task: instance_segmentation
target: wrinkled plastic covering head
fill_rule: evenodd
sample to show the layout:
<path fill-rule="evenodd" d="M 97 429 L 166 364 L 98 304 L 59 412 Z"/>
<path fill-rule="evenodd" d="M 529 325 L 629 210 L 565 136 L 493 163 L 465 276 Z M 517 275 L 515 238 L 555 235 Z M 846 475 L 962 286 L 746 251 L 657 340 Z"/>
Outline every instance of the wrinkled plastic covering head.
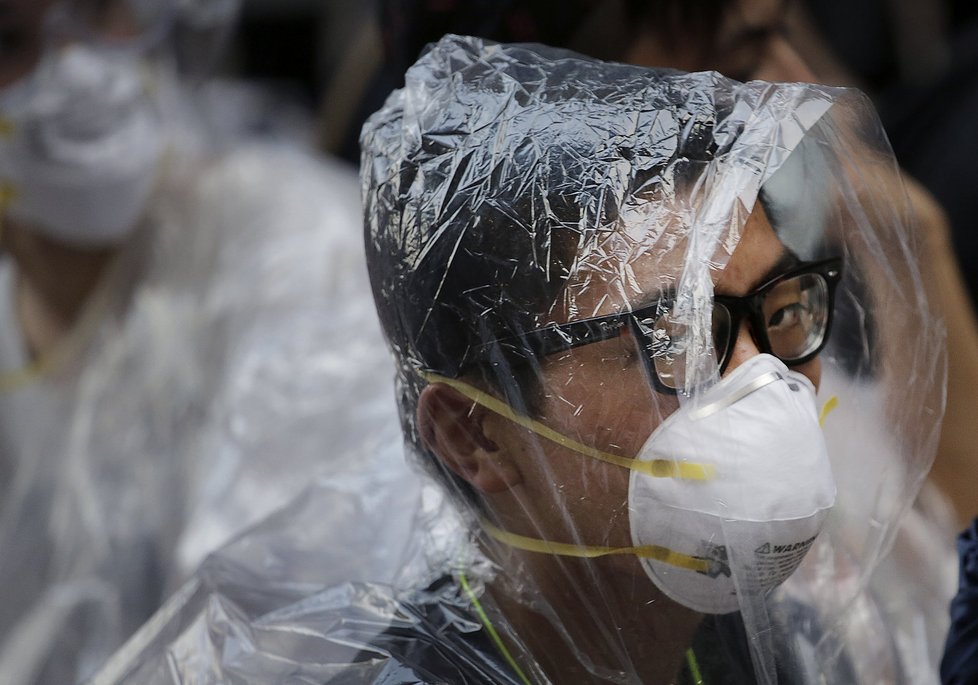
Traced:
<path fill-rule="evenodd" d="M 487 588 L 485 618 L 515 646 L 531 680 L 649 682 L 740 668 L 748 681 L 888 679 L 899 670 L 896 637 L 863 587 L 931 462 L 945 383 L 941 328 L 930 308 L 897 169 L 872 109 L 858 92 L 798 84 L 737 83 L 712 72 L 691 74 L 605 63 L 541 46 L 495 44 L 451 35 L 429 48 L 363 131 L 362 181 L 368 266 L 380 318 L 397 363 L 402 420 L 409 446 L 464 511 L 475 545 L 431 570 L 445 575 L 464 567 Z"/>
<path fill-rule="evenodd" d="M 407 343 L 401 353 L 426 368 L 453 375 L 492 356 L 485 346 L 486 338 L 541 324 L 556 315 L 557 299 L 572 273 L 594 268 L 614 235 L 615 247 L 653 247 L 652 231 L 677 242 L 685 231 L 663 219 L 688 213 L 696 182 L 717 157 L 739 153 L 739 140 L 751 123 L 733 111 L 738 104 L 721 76 L 709 73 L 692 75 L 581 61 L 559 50 L 487 47 L 483 60 L 477 58 L 478 43 L 445 42 L 409 73 L 409 87 L 397 94 L 365 128 L 368 216 L 389 230 L 372 230 L 368 242 L 376 283 L 384 289 L 377 301 L 403 331 L 392 339 Z M 760 156 L 788 154 L 769 145 L 751 150 L 760 170 L 734 190 L 755 194 L 766 165 Z M 818 116 L 828 105 L 818 102 L 810 103 L 810 116 Z M 795 126 L 793 146 L 804 131 L 803 123 L 785 122 Z M 794 119 L 806 112 L 784 108 Z"/>

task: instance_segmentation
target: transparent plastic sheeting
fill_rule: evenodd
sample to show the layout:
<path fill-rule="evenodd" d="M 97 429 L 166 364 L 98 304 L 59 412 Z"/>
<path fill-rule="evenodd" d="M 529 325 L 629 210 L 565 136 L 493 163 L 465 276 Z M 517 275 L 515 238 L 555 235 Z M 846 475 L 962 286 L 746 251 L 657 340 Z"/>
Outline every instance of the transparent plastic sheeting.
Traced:
<path fill-rule="evenodd" d="M 205 555 L 320 480 L 337 483 L 317 509 L 322 515 L 265 550 L 254 562 L 270 583 L 279 549 L 313 547 L 340 514 L 356 520 L 358 535 L 344 543 L 347 550 L 361 549 L 354 569 L 299 563 L 300 551 L 293 552 L 294 570 L 316 568 L 318 587 L 332 579 L 390 580 L 387 557 L 366 543 L 381 520 L 393 536 L 402 530 L 387 515 L 409 522 L 419 486 L 403 462 L 387 352 L 367 292 L 355 175 L 350 169 L 278 147 L 254 144 L 208 159 L 172 154 L 140 227 L 93 301 L 70 355 L 53 374 L 0 394 L 0 450 L 6 475 L 0 512 L 0 681 L 14 683 L 72 683 L 91 675 L 189 575 Z M 351 504 L 350 491 L 369 492 L 386 506 L 365 508 L 366 494 Z M 0 271 L 9 275 L 12 265 L 2 256 Z M 300 581 L 314 583 L 311 570 Z"/>
<path fill-rule="evenodd" d="M 407 479 L 395 464 L 367 487 L 362 473 L 351 471 L 314 485 L 289 505 L 206 559 L 200 568 L 106 664 L 90 682 L 94 685 L 122 684 L 161 685 L 174 683 L 277 682 L 286 676 L 321 675 L 341 669 L 322 664 L 315 632 L 339 627 L 343 617 L 328 614 L 322 595 L 343 608 L 359 592 L 377 598 L 387 595 L 387 605 L 365 606 L 364 631 L 371 609 L 385 618 L 395 604 L 389 590 L 401 568 L 388 563 L 406 553 L 414 519 L 409 513 L 418 503 L 418 489 L 404 485 Z M 403 456 L 396 440 L 387 439 L 383 460 L 396 460 Z M 429 509 L 440 500 L 433 493 L 428 495 Z M 385 519 L 390 525 L 374 527 L 370 524 Z M 326 615 L 326 623 L 317 627 L 317 622 Z M 409 566 L 416 573 L 423 567 Z"/>
<path fill-rule="evenodd" d="M 713 73 L 685 74 L 606 64 L 538 46 L 507 46 L 448 36 L 426 53 L 364 130 L 362 167 L 368 268 L 383 328 L 397 360 L 398 396 L 410 461 L 431 475 L 414 528 L 390 553 L 403 569 L 391 583 L 365 582 L 363 574 L 312 593 L 301 582 L 282 590 L 282 579 L 310 558 L 276 549 L 276 541 L 304 528 L 315 499 L 217 554 L 93 681 L 99 685 L 250 682 L 395 683 L 926 682 L 916 612 L 906 609 L 907 578 L 921 578 L 920 553 L 881 582 L 874 574 L 931 463 L 943 398 L 942 326 L 928 303 L 896 166 L 866 98 L 852 91 L 798 85 L 738 84 Z M 721 378 L 714 341 L 723 322 L 714 308 L 797 265 L 835 286 L 834 320 L 820 361 L 788 367 L 742 336 Z M 778 325 L 817 320 L 820 291 L 810 278 L 768 295 L 769 337 L 785 342 Z M 364 553 L 350 538 L 376 494 L 366 489 L 344 524 L 330 514 L 322 539 L 335 577 Z M 365 537 L 360 542 L 376 553 L 387 541 Z M 668 295 L 663 311 L 646 306 Z"/>
<path fill-rule="evenodd" d="M 931 307 L 899 172 L 869 101 L 856 91 L 799 84 L 737 83 L 714 73 L 689 74 L 604 63 L 540 46 L 500 45 L 449 35 L 429 50 L 364 128 L 362 168 L 368 267 L 383 328 L 398 361 L 399 399 L 409 447 L 461 509 L 477 552 L 458 555 L 415 589 L 445 580 L 459 605 L 431 600 L 454 618 L 432 636 L 423 623 L 395 624 L 361 653 L 373 666 L 355 666 L 346 682 L 379 682 L 398 667 L 425 682 L 717 682 L 817 682 L 899 682 L 911 677 L 900 656 L 915 630 L 888 616 L 889 596 L 913 591 L 893 583 L 874 588 L 871 574 L 889 548 L 933 458 L 946 383 L 942 325 Z"/>

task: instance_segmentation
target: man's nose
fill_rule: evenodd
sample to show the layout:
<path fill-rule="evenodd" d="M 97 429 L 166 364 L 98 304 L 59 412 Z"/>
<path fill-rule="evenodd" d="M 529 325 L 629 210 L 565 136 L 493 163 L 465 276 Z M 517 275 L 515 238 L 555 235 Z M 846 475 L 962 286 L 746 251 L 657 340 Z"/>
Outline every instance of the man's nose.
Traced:
<path fill-rule="evenodd" d="M 751 358 L 760 354 L 760 350 L 757 345 L 752 335 L 749 323 L 745 321 L 740 324 L 737 331 L 735 344 L 728 363 L 723 375 L 725 376 L 730 373 L 740 365 Z"/>
<path fill-rule="evenodd" d="M 723 376 L 727 375 L 739 366 L 761 352 L 753 336 L 749 322 L 743 321 L 739 327 L 735 344 Z M 793 370 L 800 372 L 809 378 L 817 390 L 820 386 L 821 372 L 821 360 L 818 357 L 801 365 L 793 366 Z"/>

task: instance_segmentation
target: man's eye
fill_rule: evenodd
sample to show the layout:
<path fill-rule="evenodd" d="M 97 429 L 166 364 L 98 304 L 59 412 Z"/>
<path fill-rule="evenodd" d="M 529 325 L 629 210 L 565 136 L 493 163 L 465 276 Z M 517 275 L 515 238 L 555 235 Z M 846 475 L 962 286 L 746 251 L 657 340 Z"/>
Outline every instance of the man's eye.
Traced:
<path fill-rule="evenodd" d="M 767 323 L 768 329 L 787 328 L 797 325 L 801 322 L 805 312 L 804 306 L 800 303 L 793 303 L 776 310 L 769 318 Z"/>

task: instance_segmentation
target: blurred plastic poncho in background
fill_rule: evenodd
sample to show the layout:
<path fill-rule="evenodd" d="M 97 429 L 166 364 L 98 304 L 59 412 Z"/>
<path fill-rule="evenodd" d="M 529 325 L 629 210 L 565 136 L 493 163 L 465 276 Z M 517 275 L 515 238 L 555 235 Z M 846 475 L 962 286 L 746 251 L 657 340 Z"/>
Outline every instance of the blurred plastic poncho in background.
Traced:
<path fill-rule="evenodd" d="M 81 250 L 121 246 L 70 332 L 50 353 L 31 360 L 18 316 L 19 252 L 0 252 L 0 646 L 0 682 L 70 684 L 88 676 L 161 604 L 207 553 L 319 480 L 337 483 L 315 503 L 319 526 L 352 510 L 347 493 L 377 474 L 374 491 L 392 511 L 411 510 L 415 486 L 402 465 L 384 348 L 366 290 L 357 185 L 353 171 L 294 150 L 251 144 L 216 150 L 198 124 L 185 79 L 202 72 L 234 15 L 235 2 L 133 2 L 24 2 L 6 19 L 39 29 L 0 57 L 4 77 L 18 66 L 22 74 L 0 89 L 0 178 L 4 183 L 4 229 Z M 386 560 L 364 555 L 356 568 L 366 577 L 388 579 Z M 321 529 L 308 520 L 296 548 L 315 548 Z M 335 576 L 319 562 L 316 588 Z M 288 548 L 290 539 L 279 538 L 276 551 Z"/>
<path fill-rule="evenodd" d="M 262 682 L 400 683 L 919 682 L 906 668 L 905 630 L 870 589 L 870 574 L 887 548 L 932 459 L 943 396 L 942 328 L 929 305 L 904 207 L 892 200 L 900 180 L 872 110 L 856 92 L 801 85 L 739 84 L 714 73 L 686 74 L 602 63 L 541 46 L 501 45 L 452 36 L 431 47 L 364 130 L 362 175 L 368 267 L 383 328 L 398 361 L 399 398 L 408 449 L 454 502 L 457 518 L 426 501 L 408 569 L 392 586 L 350 582 L 301 598 L 281 596 L 258 608 L 246 598 L 274 595 L 275 583 L 238 571 L 235 591 L 217 596 L 177 637 L 145 628 L 96 683 Z"/>

